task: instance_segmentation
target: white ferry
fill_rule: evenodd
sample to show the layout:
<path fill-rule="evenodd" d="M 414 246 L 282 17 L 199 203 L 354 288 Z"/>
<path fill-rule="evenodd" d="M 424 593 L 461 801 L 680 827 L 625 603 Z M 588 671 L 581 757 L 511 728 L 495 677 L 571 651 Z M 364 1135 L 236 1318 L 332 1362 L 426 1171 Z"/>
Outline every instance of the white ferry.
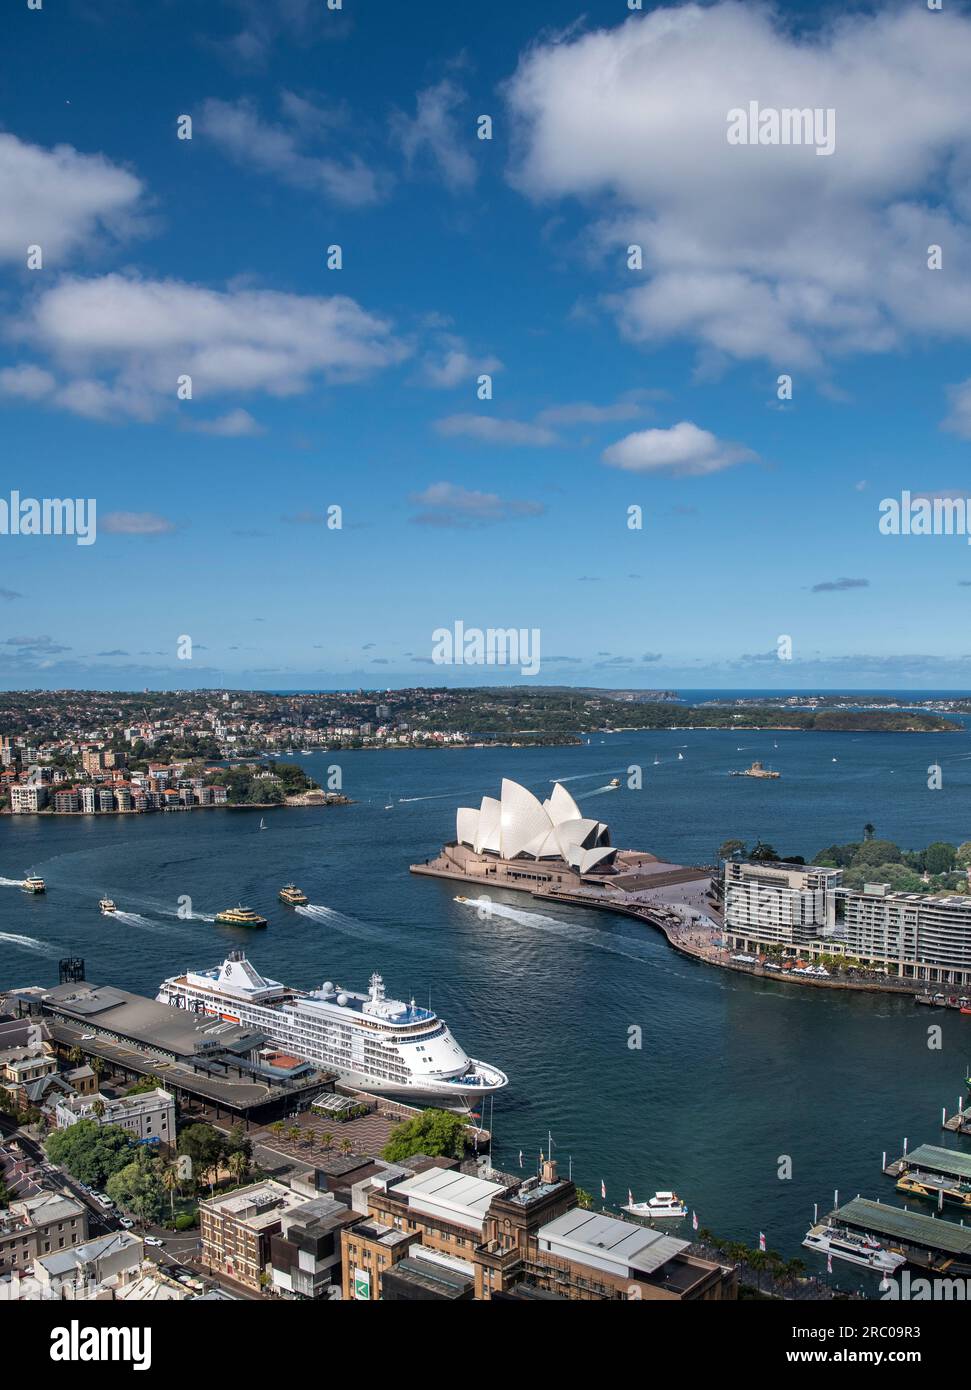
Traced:
<path fill-rule="evenodd" d="M 872 1237 L 841 1229 L 828 1223 L 821 1223 L 812 1227 L 802 1243 L 805 1247 L 847 1262 L 866 1267 L 890 1275 L 907 1262 L 903 1255 L 888 1250 Z"/>
<path fill-rule="evenodd" d="M 362 1090 L 405 1100 L 460 1106 L 505 1087 L 509 1079 L 501 1070 L 466 1055 L 445 1024 L 433 1011 L 387 998 L 381 975 L 372 973 L 368 994 L 356 993 L 326 981 L 319 989 L 301 991 L 261 975 L 240 950 L 233 950 L 220 966 L 165 979 L 157 995 L 158 1002 L 253 1027 L 265 1033 L 270 1041 L 287 1053 L 339 1074 L 341 1082 Z"/>

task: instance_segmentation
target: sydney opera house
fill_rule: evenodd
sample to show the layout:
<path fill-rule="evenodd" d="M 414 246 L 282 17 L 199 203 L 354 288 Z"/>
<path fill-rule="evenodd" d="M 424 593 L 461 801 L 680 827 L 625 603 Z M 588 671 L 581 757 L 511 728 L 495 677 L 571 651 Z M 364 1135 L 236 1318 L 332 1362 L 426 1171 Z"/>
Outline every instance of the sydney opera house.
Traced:
<path fill-rule="evenodd" d="M 509 779 L 502 779 L 500 798 L 483 797 L 479 808 L 459 808 L 457 812 L 456 844 L 472 850 L 477 855 L 491 855 L 507 861 L 522 860 L 565 864 L 581 875 L 611 865 L 617 852 L 611 845 L 608 826 L 596 819 L 585 817 L 571 795 L 560 783 L 556 783 L 549 799 L 542 802 L 522 785 Z"/>
<path fill-rule="evenodd" d="M 628 889 L 645 870 L 662 867 L 654 855 L 614 848 L 607 824 L 585 815 L 565 787 L 556 782 L 548 799 L 542 801 L 520 783 L 503 778 L 499 798 L 484 796 L 478 808 L 462 807 L 457 810 L 455 839 L 446 844 L 436 856 L 411 867 L 414 873 L 461 880 L 484 886 L 492 884 L 535 893 L 598 889 L 605 890 L 607 884 Z"/>

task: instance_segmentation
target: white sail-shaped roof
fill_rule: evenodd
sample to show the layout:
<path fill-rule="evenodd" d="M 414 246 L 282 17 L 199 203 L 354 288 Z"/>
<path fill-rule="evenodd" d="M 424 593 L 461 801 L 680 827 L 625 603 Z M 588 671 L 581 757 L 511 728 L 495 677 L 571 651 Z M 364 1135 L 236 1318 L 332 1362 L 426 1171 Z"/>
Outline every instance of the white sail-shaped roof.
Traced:
<path fill-rule="evenodd" d="M 478 829 L 475 846 L 476 852 L 480 853 L 487 852 L 499 854 L 501 847 L 501 803 L 497 798 L 483 797 L 479 814 Z"/>
<path fill-rule="evenodd" d="M 582 812 L 573 798 L 560 783 L 556 783 L 548 803 L 550 818 L 556 826 L 564 822 L 582 818 Z"/>
<path fill-rule="evenodd" d="M 476 849 L 477 830 L 481 813 L 473 808 L 462 807 L 457 809 L 456 820 L 456 838 L 458 842 L 471 848 Z"/>
<path fill-rule="evenodd" d="M 501 800 L 484 796 L 479 808 L 458 808 L 456 823 L 456 841 L 478 853 L 495 853 L 506 859 L 524 857 L 536 860 L 562 859 L 582 873 L 613 856 L 607 825 L 595 819 L 583 816 L 574 798 L 557 782 L 548 801 L 541 802 L 528 789 L 509 779 L 502 779 Z"/>
<path fill-rule="evenodd" d="M 539 836 L 548 832 L 550 823 L 549 818 L 540 801 L 524 787 L 509 779 L 503 779 L 501 786 L 501 853 L 503 858 L 512 859 L 524 851 L 529 844 Z"/>

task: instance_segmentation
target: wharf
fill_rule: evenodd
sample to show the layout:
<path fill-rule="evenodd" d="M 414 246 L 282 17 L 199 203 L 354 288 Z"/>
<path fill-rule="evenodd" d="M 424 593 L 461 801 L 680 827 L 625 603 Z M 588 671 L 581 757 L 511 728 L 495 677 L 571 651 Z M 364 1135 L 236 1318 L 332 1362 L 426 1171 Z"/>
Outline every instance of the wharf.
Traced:
<path fill-rule="evenodd" d="M 971 1100 L 965 1107 L 959 1107 L 955 1114 L 949 1117 L 944 1113 L 942 1120 L 942 1128 L 947 1131 L 964 1135 L 971 1136 Z"/>
<path fill-rule="evenodd" d="M 879 1238 L 892 1250 L 901 1252 L 910 1264 L 940 1272 L 971 1273 L 971 1227 L 938 1217 L 914 1213 L 892 1205 L 858 1197 L 831 1212 L 828 1219 L 836 1225 Z"/>

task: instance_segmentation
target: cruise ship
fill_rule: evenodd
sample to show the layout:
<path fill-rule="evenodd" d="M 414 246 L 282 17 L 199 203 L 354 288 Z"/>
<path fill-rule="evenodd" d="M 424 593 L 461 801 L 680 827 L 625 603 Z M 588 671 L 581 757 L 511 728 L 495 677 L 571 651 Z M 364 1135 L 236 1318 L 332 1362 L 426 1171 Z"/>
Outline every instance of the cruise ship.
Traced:
<path fill-rule="evenodd" d="M 251 1026 L 265 1033 L 274 1045 L 289 1054 L 337 1073 L 344 1084 L 372 1093 L 404 1100 L 467 1107 L 470 1101 L 496 1092 L 508 1083 L 505 1073 L 467 1055 L 445 1024 L 433 1011 L 387 998 L 381 975 L 372 973 L 366 995 L 326 982 L 318 989 L 301 991 L 259 974 L 242 950 L 235 950 L 218 966 L 165 979 L 157 995 L 157 1002 Z"/>

